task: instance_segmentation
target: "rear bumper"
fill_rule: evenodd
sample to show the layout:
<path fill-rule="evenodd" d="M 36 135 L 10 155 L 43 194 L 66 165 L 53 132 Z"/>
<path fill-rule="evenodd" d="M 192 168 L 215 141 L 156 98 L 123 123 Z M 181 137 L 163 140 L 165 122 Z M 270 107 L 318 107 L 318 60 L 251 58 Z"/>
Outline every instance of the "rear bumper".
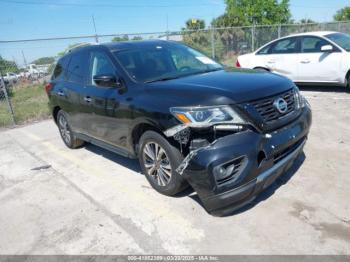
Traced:
<path fill-rule="evenodd" d="M 267 135 L 257 133 L 253 131 L 247 131 L 223 137 L 219 139 L 210 146 L 199 151 L 189 162 L 184 174 L 183 174 L 197 193 L 207 211 L 215 215 L 224 215 L 232 212 L 250 202 L 261 192 L 274 182 L 277 178 L 289 169 L 302 151 L 307 139 L 311 123 L 311 113 L 310 108 L 305 107 L 299 117 L 290 124 Z M 244 164 L 235 178 L 224 183 L 220 184 L 216 178 L 213 171 L 216 166 L 226 162 L 240 157 L 244 157 Z M 258 156 L 264 155 L 263 159 Z"/>

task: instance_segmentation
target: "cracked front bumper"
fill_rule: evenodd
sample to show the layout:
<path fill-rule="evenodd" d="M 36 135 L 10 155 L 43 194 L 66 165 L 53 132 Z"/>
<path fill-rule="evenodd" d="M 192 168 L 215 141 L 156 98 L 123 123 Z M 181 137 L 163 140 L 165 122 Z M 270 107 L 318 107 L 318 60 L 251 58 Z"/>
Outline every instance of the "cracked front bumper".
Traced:
<path fill-rule="evenodd" d="M 312 120 L 310 108 L 306 106 L 298 118 L 288 125 L 282 128 L 267 134 L 262 134 L 250 130 L 226 136 L 219 139 L 208 147 L 198 151 L 188 162 L 183 175 L 188 181 L 197 193 L 207 211 L 215 215 L 224 215 L 233 211 L 252 201 L 257 195 L 270 185 L 281 175 L 289 169 L 302 151 L 308 135 Z M 218 165 L 243 156 L 246 160 L 244 167 L 240 171 L 236 178 L 220 184 L 215 177 L 213 170 Z M 265 157 L 260 158 L 261 154 Z"/>

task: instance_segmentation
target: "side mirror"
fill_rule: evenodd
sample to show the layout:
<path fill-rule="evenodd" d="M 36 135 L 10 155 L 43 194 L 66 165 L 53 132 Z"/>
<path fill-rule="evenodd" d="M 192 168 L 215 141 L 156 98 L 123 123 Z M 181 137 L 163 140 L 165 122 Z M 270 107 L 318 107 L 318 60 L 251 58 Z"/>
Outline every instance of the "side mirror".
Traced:
<path fill-rule="evenodd" d="M 118 80 L 116 76 L 108 74 L 109 75 L 97 75 L 93 76 L 93 79 L 95 83 L 99 86 L 108 87 L 118 87 Z"/>
<path fill-rule="evenodd" d="M 333 50 L 333 46 L 331 45 L 325 45 L 321 47 L 321 51 L 324 52 L 332 52 Z"/>

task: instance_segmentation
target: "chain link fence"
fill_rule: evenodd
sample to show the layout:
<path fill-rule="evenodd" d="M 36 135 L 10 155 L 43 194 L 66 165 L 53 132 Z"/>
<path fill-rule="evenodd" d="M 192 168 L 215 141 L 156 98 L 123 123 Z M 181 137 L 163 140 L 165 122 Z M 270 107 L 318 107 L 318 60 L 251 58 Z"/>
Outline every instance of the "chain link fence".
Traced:
<path fill-rule="evenodd" d="M 48 81 L 55 62 L 64 52 L 78 44 L 87 43 L 134 40 L 159 39 L 182 42 L 202 52 L 227 66 L 234 66 L 237 56 L 254 51 L 261 46 L 277 38 L 297 33 L 316 31 L 337 31 L 350 34 L 350 21 L 341 22 L 306 24 L 299 24 L 241 27 L 219 28 L 213 28 L 197 30 L 188 30 L 164 32 L 126 34 L 116 34 L 64 37 L 45 39 L 0 40 L 0 127 L 8 127 L 50 117 L 50 113 L 47 106 L 48 100 L 43 85 Z"/>

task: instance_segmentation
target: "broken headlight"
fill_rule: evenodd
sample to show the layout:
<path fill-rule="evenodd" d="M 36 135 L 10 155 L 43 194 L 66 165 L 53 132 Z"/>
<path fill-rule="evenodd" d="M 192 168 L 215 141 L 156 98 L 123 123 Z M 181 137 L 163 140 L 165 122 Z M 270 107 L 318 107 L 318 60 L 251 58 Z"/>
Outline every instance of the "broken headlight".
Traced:
<path fill-rule="evenodd" d="M 229 106 L 214 106 L 210 107 L 178 107 L 170 108 L 171 113 L 180 121 L 184 124 L 188 124 L 202 126 L 209 126 L 213 124 L 221 123 L 242 124 L 247 123 Z"/>

